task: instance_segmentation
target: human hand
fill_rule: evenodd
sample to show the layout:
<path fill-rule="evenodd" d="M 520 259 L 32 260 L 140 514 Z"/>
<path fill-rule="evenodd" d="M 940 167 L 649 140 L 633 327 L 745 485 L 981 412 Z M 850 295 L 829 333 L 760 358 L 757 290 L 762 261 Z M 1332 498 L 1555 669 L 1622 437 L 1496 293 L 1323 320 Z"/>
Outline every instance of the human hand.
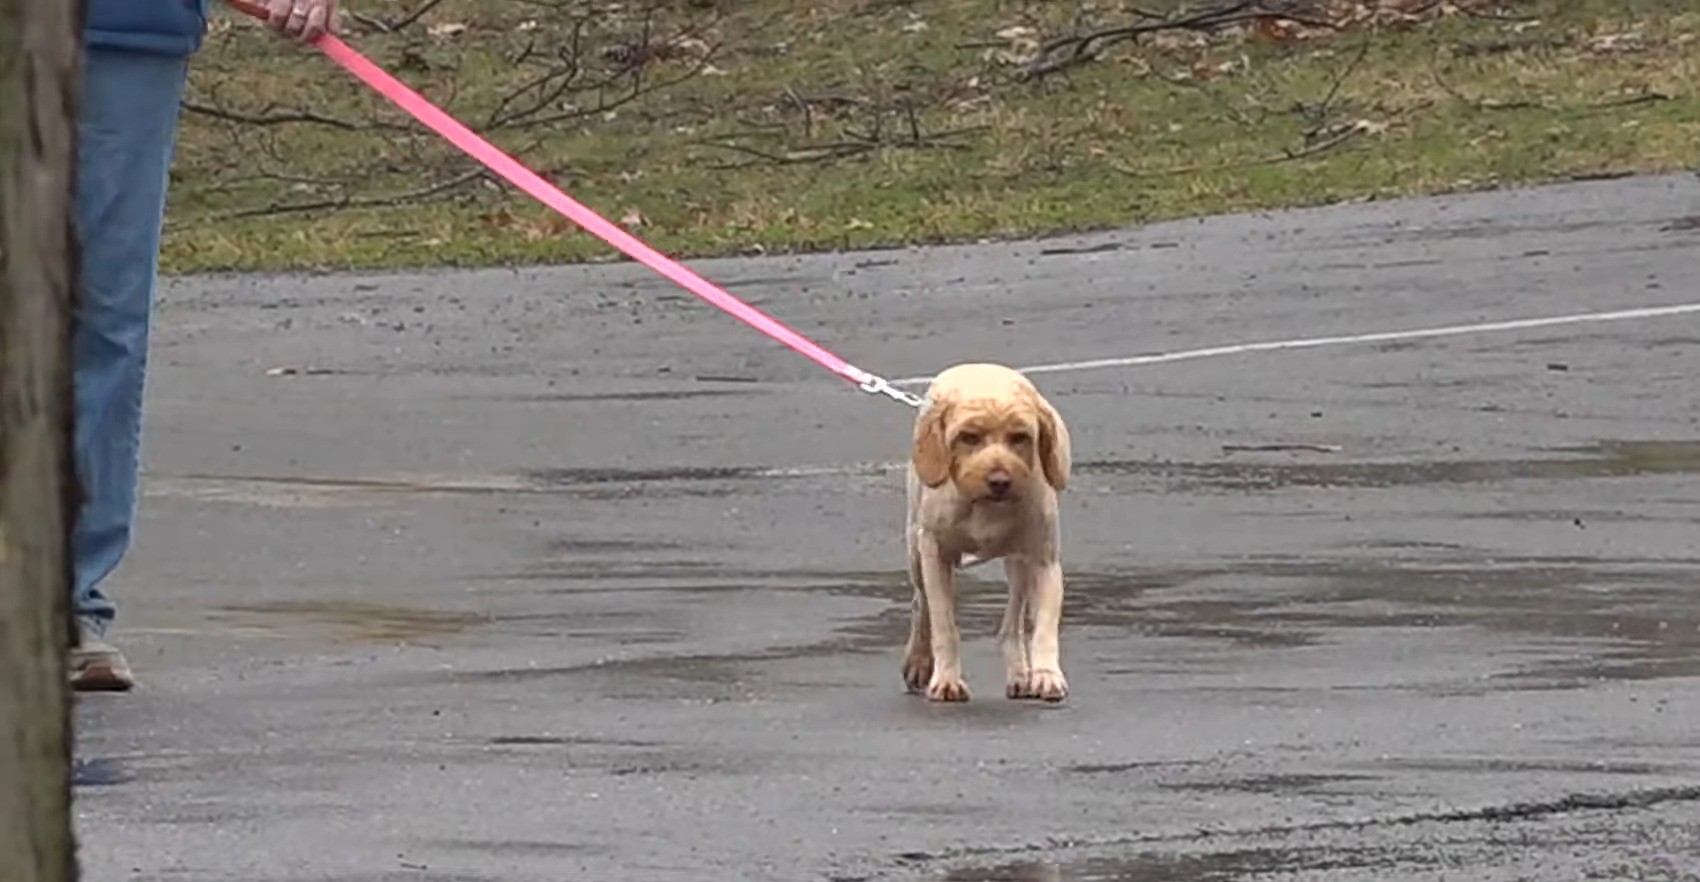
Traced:
<path fill-rule="evenodd" d="M 310 44 L 326 33 L 334 33 L 338 28 L 337 12 L 338 0 L 266 0 L 267 16 L 266 25 L 284 36 Z"/>

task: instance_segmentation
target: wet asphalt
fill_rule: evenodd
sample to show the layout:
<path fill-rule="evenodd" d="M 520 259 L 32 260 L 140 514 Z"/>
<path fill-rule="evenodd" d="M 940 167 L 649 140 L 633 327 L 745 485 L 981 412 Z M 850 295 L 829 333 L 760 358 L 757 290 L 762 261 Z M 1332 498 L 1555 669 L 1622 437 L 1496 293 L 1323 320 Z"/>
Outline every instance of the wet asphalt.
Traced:
<path fill-rule="evenodd" d="M 1073 695 L 1060 707 L 1005 701 L 991 633 L 1003 600 L 992 571 L 974 570 L 963 613 L 971 704 L 939 707 L 903 693 L 902 465 L 911 412 L 853 389 L 636 266 L 453 273 L 174 280 L 163 289 L 149 393 L 148 472 L 137 547 L 111 589 L 122 605 L 117 640 L 143 678 L 137 692 L 79 699 L 77 822 L 86 879 L 203 882 L 454 880 L 1130 882 L 1700 879 L 1700 315 L 1259 353 L 1036 376 L 1072 427 L 1078 471 L 1065 500 L 1064 662 Z M 896 378 L 971 359 L 1026 364 L 1700 301 L 1700 178 L 1682 175 L 1194 221 L 1031 243 L 697 262 L 695 268 L 860 365 Z"/>

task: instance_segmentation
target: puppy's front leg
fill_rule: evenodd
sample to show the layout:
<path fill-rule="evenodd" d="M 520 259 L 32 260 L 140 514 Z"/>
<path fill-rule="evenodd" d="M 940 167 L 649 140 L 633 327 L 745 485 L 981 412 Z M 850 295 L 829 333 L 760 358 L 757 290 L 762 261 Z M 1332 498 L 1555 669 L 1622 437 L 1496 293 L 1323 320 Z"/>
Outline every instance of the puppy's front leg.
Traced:
<path fill-rule="evenodd" d="M 912 534 L 909 557 L 909 574 L 912 587 L 912 606 L 910 626 L 902 672 L 907 692 L 916 693 L 924 691 L 929 685 L 934 668 L 929 615 L 924 588 L 925 582 L 921 555 Z"/>
<path fill-rule="evenodd" d="M 923 533 L 919 543 L 922 576 L 932 644 L 933 671 L 927 690 L 928 698 L 935 701 L 968 701 L 970 695 L 962 676 L 959 651 L 960 638 L 955 613 L 954 569 L 941 552 L 936 540 Z"/>
<path fill-rule="evenodd" d="M 1059 635 L 1064 586 L 1062 569 L 1059 561 L 1054 560 L 1048 563 L 1033 565 L 1035 582 L 1032 597 L 1033 627 L 1030 650 L 1031 670 L 1028 683 L 1031 696 L 1050 701 L 1061 701 L 1067 696 L 1068 686 L 1060 665 Z"/>
<path fill-rule="evenodd" d="M 1007 606 L 998 633 L 1000 645 L 1006 666 L 1006 697 L 1013 699 L 1034 697 L 1030 691 L 1030 665 L 1031 600 L 1034 584 L 1032 566 L 1027 562 L 1013 557 L 1005 558 L 1004 567 L 1009 594 Z"/>

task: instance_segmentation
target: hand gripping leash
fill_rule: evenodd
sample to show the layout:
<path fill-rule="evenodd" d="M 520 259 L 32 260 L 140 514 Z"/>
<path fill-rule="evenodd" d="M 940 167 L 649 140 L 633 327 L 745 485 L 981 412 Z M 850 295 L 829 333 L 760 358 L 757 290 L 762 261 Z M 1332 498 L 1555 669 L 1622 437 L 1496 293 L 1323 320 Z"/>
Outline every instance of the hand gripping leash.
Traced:
<path fill-rule="evenodd" d="M 888 380 L 858 368 L 647 245 L 572 198 L 463 125 L 360 54 L 335 35 L 325 34 L 312 43 L 321 53 L 485 167 L 612 246 L 769 337 L 789 347 L 870 394 L 882 395 L 912 407 L 921 407 L 922 398 L 892 385 Z M 225 0 L 241 13 L 263 20 L 269 16 L 266 9 L 248 0 Z"/>

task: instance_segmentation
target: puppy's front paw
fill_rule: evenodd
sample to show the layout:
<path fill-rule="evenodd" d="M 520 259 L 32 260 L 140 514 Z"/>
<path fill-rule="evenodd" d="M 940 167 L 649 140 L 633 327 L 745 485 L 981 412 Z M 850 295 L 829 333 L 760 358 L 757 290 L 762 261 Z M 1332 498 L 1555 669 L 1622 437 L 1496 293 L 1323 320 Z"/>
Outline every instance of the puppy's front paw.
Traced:
<path fill-rule="evenodd" d="M 914 655 L 906 657 L 902 670 L 906 690 L 911 693 L 918 693 L 926 691 L 932 679 L 934 667 L 932 657 L 928 655 Z"/>
<path fill-rule="evenodd" d="M 927 688 L 927 696 L 931 701 L 952 702 L 967 702 L 970 697 L 968 689 L 960 675 L 946 674 L 936 671 Z"/>
<path fill-rule="evenodd" d="M 1017 672 L 1011 671 L 1006 679 L 1006 698 L 1011 699 L 1025 699 L 1038 697 L 1032 693 L 1031 674 L 1024 670 Z"/>
<path fill-rule="evenodd" d="M 1030 674 L 1027 683 L 1027 695 L 1023 697 L 1036 698 L 1050 702 L 1059 702 L 1065 699 L 1068 693 L 1068 687 L 1066 679 L 1060 670 L 1050 669 L 1035 669 Z"/>

